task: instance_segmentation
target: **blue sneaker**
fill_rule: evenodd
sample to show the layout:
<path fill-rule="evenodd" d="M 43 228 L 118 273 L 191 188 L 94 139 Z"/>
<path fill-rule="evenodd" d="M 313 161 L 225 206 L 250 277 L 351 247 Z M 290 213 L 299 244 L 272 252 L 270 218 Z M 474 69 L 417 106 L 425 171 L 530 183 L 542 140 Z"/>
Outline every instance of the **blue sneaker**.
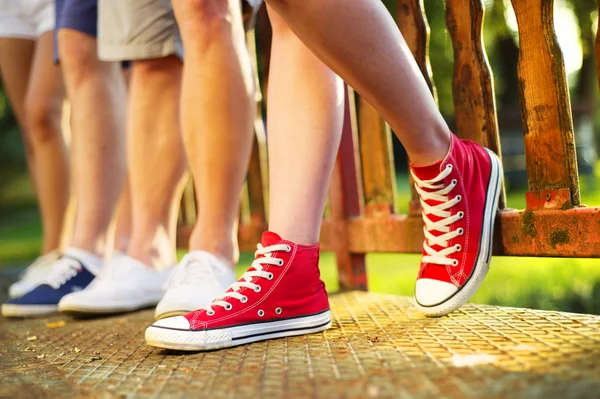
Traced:
<path fill-rule="evenodd" d="M 52 264 L 52 270 L 43 283 L 21 297 L 10 300 L 3 304 L 1 311 L 4 317 L 21 317 L 46 315 L 57 312 L 59 300 L 67 294 L 86 288 L 93 279 L 99 270 L 101 263 L 100 259 L 94 255 L 82 250 L 70 248 L 66 250 L 64 255 Z"/>

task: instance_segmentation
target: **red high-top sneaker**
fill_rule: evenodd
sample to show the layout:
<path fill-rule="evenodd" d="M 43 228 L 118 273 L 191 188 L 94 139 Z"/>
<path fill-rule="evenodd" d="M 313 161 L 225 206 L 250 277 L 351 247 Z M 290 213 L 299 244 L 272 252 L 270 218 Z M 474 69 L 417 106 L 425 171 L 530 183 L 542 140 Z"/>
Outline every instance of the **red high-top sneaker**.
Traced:
<path fill-rule="evenodd" d="M 491 258 L 494 221 L 496 215 L 502 178 L 502 168 L 499 158 L 491 151 L 471 141 L 459 139 L 452 134 L 449 152 L 445 159 L 435 164 L 423 167 L 411 166 L 416 188 L 420 196 L 423 213 L 425 239 L 423 247 L 423 255 L 415 289 L 416 307 L 427 316 L 439 316 L 447 314 L 455 310 L 465 303 L 475 292 L 486 276 Z"/>
<path fill-rule="evenodd" d="M 252 342 L 275 338 L 320 332 L 331 326 L 331 317 L 325 285 L 321 280 L 318 267 L 319 253 L 319 245 L 298 245 L 282 239 L 275 233 L 265 232 L 255 254 L 256 258 L 248 271 L 221 296 L 213 301 L 209 307 L 200 309 L 182 316 L 166 318 L 156 322 L 147 329 L 145 336 L 148 344 L 157 347 L 180 350 L 207 350 L 234 346 Z"/>

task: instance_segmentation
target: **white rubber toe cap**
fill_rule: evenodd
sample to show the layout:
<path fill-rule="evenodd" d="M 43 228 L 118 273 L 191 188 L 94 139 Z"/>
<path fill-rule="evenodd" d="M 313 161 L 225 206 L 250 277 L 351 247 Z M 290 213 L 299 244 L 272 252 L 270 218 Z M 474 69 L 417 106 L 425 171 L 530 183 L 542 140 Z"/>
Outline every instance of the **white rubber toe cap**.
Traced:
<path fill-rule="evenodd" d="M 190 329 L 190 325 L 188 320 L 182 316 L 177 316 L 175 317 L 169 317 L 155 322 L 152 326 L 161 327 L 175 329 L 186 330 Z"/>
<path fill-rule="evenodd" d="M 422 306 L 434 306 L 442 303 L 451 297 L 458 291 L 458 287 L 450 283 L 432 279 L 421 278 L 416 281 L 415 294 L 415 298 L 418 304 Z"/>

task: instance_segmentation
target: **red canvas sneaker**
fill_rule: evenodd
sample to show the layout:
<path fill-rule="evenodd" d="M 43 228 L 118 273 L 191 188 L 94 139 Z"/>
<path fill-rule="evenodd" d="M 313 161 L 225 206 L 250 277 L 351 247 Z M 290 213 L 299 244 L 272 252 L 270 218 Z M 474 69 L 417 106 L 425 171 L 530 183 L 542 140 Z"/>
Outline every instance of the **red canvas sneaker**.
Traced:
<path fill-rule="evenodd" d="M 262 340 L 320 332 L 331 326 L 331 317 L 325 285 L 321 280 L 318 267 L 319 253 L 319 245 L 298 245 L 282 239 L 275 233 L 265 232 L 255 254 L 256 258 L 248 271 L 221 296 L 213 301 L 209 307 L 200 309 L 182 316 L 172 317 L 157 321 L 146 330 L 146 341 L 149 345 L 169 349 L 197 351 L 229 347 Z"/>
<path fill-rule="evenodd" d="M 449 152 L 445 159 L 435 164 L 423 167 L 411 166 L 416 188 L 420 196 L 423 213 L 425 239 L 423 247 L 423 255 L 415 289 L 415 298 L 417 309 L 429 316 L 439 316 L 447 314 L 462 306 L 475 292 L 486 276 L 491 258 L 493 231 L 502 179 L 502 169 L 500 160 L 493 152 L 471 141 L 459 139 L 452 134 Z"/>

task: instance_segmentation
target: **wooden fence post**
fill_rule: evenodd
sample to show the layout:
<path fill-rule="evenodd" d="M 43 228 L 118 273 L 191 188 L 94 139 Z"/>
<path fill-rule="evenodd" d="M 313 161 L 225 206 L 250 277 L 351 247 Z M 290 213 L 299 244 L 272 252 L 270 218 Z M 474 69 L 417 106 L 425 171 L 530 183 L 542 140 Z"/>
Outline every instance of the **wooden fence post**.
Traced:
<path fill-rule="evenodd" d="M 482 33 L 484 13 L 484 8 L 481 0 L 448 0 L 446 18 L 447 25 L 452 41 L 454 53 L 453 98 L 457 129 L 457 134 L 461 137 L 475 141 L 489 148 L 501 157 L 501 151 L 493 83 L 493 79 L 484 47 Z M 503 189 L 499 203 L 500 208 L 505 208 L 505 197 Z"/>
<path fill-rule="evenodd" d="M 367 217 L 388 216 L 395 213 L 395 200 L 396 196 L 395 181 L 395 171 L 393 165 L 393 156 L 391 142 L 391 130 L 383 118 L 371 104 L 361 97 L 358 97 L 358 119 L 360 150 L 365 199 L 365 210 Z"/>
<path fill-rule="evenodd" d="M 519 84 L 529 186 L 530 191 L 527 197 L 527 209 L 542 209 L 547 202 L 561 201 L 559 206 L 564 209 L 580 204 L 580 196 L 570 100 L 562 54 L 555 35 L 553 16 L 553 0 L 511 0 L 516 16 L 519 29 L 520 47 L 518 68 L 519 72 Z"/>
<path fill-rule="evenodd" d="M 257 57 L 255 31 L 253 30 L 247 33 L 246 41 L 249 53 L 254 67 L 255 73 L 256 94 L 255 96 L 256 108 L 254 124 L 254 141 L 249 166 L 246 185 L 248 198 L 249 214 L 249 220 L 245 220 L 242 216 L 239 222 L 247 222 L 239 225 L 239 242 L 242 249 L 253 248 L 263 231 L 267 229 L 268 197 L 268 169 L 266 135 L 262 111 L 263 100 L 258 72 L 258 62 Z"/>
<path fill-rule="evenodd" d="M 345 291 L 354 289 L 367 290 L 367 283 L 365 254 L 350 253 L 349 245 L 350 234 L 348 226 L 349 219 L 360 217 L 364 210 L 364 194 L 362 190 L 362 180 L 360 172 L 360 156 L 357 145 L 358 139 L 355 110 L 354 97 L 354 91 L 346 89 L 346 102 L 342 137 L 330 184 L 329 196 L 331 215 L 331 229 L 329 233 L 331 244 L 335 253 L 336 257 L 340 290 Z"/>

